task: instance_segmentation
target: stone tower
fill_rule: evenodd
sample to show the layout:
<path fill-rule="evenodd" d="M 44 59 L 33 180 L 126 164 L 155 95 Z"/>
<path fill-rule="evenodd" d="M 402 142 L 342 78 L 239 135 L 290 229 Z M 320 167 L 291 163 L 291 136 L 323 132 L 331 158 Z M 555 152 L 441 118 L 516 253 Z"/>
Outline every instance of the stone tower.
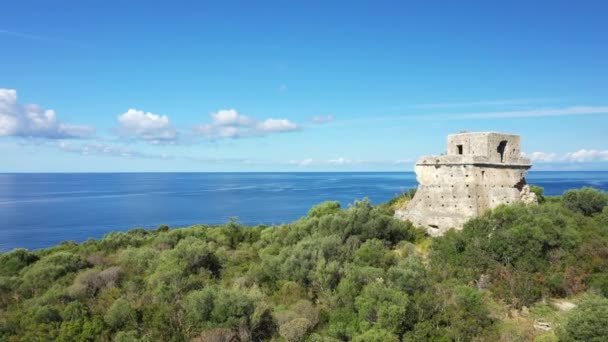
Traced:
<path fill-rule="evenodd" d="M 529 159 L 521 157 L 520 144 L 520 137 L 516 135 L 491 132 L 474 132 L 449 135 L 447 139 L 447 154 L 439 156 L 426 156 L 419 159 L 414 167 L 419 184 L 416 194 L 404 210 L 397 210 L 395 216 L 400 219 L 409 220 L 416 225 L 425 228 L 430 235 L 435 236 L 441 235 L 450 228 L 459 229 L 470 219 L 501 204 L 507 204 L 523 201 L 536 203 L 536 196 L 530 192 L 525 180 L 525 174 L 531 166 Z"/>

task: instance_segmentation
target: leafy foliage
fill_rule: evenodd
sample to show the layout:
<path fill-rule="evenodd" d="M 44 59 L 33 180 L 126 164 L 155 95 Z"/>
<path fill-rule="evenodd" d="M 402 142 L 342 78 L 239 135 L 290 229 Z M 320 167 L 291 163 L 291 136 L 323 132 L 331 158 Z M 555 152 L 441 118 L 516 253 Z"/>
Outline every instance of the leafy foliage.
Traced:
<path fill-rule="evenodd" d="M 558 333 L 560 340 L 567 341 L 585 341 L 596 342 L 605 341 L 608 334 L 608 325 L 605 323 L 608 322 L 608 299 L 599 296 L 589 295 L 580 303 L 579 307 L 575 309 L 568 315 L 567 320 L 563 327 Z"/>
<path fill-rule="evenodd" d="M 564 193 L 563 200 L 564 207 L 573 211 L 579 212 L 585 215 L 589 216 L 595 213 L 601 212 L 608 204 L 608 195 L 593 188 L 585 187 L 579 190 L 570 190 Z"/>
<path fill-rule="evenodd" d="M 409 223 L 393 219 L 391 204 L 372 206 L 368 200 L 358 201 L 345 209 L 336 202 L 326 202 L 312 208 L 307 216 L 288 225 L 245 227 L 234 219 L 222 226 L 199 225 L 175 230 L 165 225 L 151 231 L 141 229 L 107 234 L 102 240 L 89 240 L 79 245 L 71 242 L 38 251 L 20 249 L 0 254 L 0 341 L 34 340 L 83 341 L 105 340 L 128 341 L 421 341 L 510 340 L 499 321 L 508 309 L 534 305 L 546 298 L 565 297 L 593 291 L 569 314 L 557 336 L 566 341 L 589 340 L 605 335 L 608 282 L 608 211 L 600 198 L 606 194 L 583 188 L 563 197 L 550 197 L 538 206 L 504 205 L 466 224 L 462 231 L 451 231 L 439 238 L 430 238 Z M 511 341 L 521 339 L 522 334 L 510 336 Z"/>
<path fill-rule="evenodd" d="M 530 191 L 534 193 L 536 196 L 538 203 L 544 203 L 546 200 L 544 194 L 544 188 L 539 186 L 533 185 L 530 186 Z"/>

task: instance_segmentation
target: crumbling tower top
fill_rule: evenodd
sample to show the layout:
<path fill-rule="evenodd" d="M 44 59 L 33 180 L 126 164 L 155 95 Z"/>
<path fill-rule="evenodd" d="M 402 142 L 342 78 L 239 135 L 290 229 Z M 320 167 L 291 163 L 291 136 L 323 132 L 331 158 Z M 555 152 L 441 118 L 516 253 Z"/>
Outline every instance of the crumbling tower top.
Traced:
<path fill-rule="evenodd" d="M 447 155 L 461 155 L 487 157 L 487 162 L 494 163 L 520 163 L 521 151 L 520 137 L 517 135 L 492 132 L 476 132 L 472 133 L 463 133 L 448 135 L 447 142 Z"/>
<path fill-rule="evenodd" d="M 416 165 L 494 165 L 498 167 L 517 166 L 527 168 L 531 167 L 530 160 L 521 156 L 521 149 L 520 136 L 517 135 L 493 132 L 473 132 L 469 133 L 461 133 L 448 135 L 447 140 L 447 154 L 439 156 L 426 156 L 419 159 Z"/>

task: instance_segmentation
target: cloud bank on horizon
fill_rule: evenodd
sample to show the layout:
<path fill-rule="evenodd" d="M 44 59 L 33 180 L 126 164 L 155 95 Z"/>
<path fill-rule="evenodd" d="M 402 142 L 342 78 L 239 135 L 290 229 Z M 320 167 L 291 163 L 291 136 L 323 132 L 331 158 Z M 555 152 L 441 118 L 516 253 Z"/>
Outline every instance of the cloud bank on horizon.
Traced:
<path fill-rule="evenodd" d="M 294 132 L 302 130 L 306 127 L 284 118 L 269 118 L 260 120 L 241 114 L 235 109 L 223 109 L 209 114 L 210 122 L 191 125 L 191 129 L 181 132 L 175 127 L 166 114 L 159 114 L 131 108 L 117 117 L 116 126 L 108 136 L 95 136 L 97 129 L 90 125 L 75 125 L 65 123 L 59 120 L 54 110 L 47 109 L 35 104 L 19 104 L 17 91 L 13 89 L 0 89 L 0 136 L 22 139 L 51 140 L 58 140 L 58 143 L 42 144 L 69 153 L 84 156 L 98 156 L 168 160 L 176 158 L 173 154 L 139 151 L 127 146 L 135 141 L 141 141 L 153 145 L 179 143 L 182 136 L 190 134 L 189 144 L 226 139 L 253 138 L 261 138 L 273 134 Z M 266 161 L 240 160 L 244 165 L 265 164 L 279 166 L 294 166 L 299 169 L 331 167 L 382 167 L 388 165 L 408 165 L 414 163 L 415 158 L 398 158 L 382 160 L 374 159 L 365 159 L 342 156 L 328 159 L 312 158 Z M 543 116 L 564 116 L 608 114 L 608 107 L 600 106 L 577 106 L 561 109 L 537 109 L 517 111 L 503 111 L 458 115 L 452 117 L 459 118 L 485 119 L 508 118 L 512 119 Z M 573 152 L 562 153 L 537 151 L 523 154 L 534 162 L 547 165 L 553 163 L 589 163 L 608 162 L 608 150 L 590 149 L 583 148 Z M 520 103 L 517 101 L 482 101 L 478 102 L 414 105 L 421 108 L 455 108 Z M 317 125 L 334 122 L 334 115 L 317 116 L 310 117 L 310 122 Z M 197 156 L 179 156 L 178 158 L 192 161 L 223 162 L 221 158 L 201 158 Z M 423 117 L 427 119 L 431 116 L 446 118 L 444 114 L 432 114 Z"/>

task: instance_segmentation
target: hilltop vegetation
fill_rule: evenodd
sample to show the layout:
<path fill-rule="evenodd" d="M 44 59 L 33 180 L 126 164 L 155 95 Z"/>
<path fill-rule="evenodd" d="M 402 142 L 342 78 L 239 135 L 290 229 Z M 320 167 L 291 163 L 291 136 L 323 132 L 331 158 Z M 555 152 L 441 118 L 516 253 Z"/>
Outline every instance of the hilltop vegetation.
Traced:
<path fill-rule="evenodd" d="M 34 251 L 19 249 L 0 254 L 0 341 L 110 341 L 420 341 L 521 340 L 554 341 L 601 341 L 608 335 L 608 195 L 592 189 L 571 190 L 561 197 L 546 197 L 539 206 L 505 205 L 469 222 L 461 232 L 451 231 L 441 238 L 430 238 L 411 224 L 392 219 L 391 203 L 374 207 L 365 199 L 343 210 L 337 202 L 327 202 L 312 208 L 306 217 L 286 225 L 246 227 L 233 220 L 222 226 L 194 226 L 177 230 L 164 226 L 152 231 L 141 229 L 110 233 L 100 240 L 90 240 L 80 244 L 67 242 L 51 248 Z M 552 304 L 556 298 L 575 302 L 576 308 L 563 312 Z M 534 324 L 543 321 L 551 330 L 534 329 Z M 533 190 L 541 197 L 542 188 Z"/>

